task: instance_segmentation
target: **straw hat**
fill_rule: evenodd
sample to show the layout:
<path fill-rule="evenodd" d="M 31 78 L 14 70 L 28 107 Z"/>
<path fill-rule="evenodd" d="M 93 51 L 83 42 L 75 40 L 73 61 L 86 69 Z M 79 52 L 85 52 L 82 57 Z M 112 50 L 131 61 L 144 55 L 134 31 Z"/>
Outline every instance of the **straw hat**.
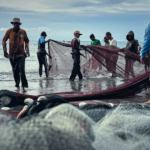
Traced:
<path fill-rule="evenodd" d="M 23 23 L 20 22 L 20 18 L 13 18 L 12 22 L 10 23 L 13 24 L 15 22 L 19 23 L 21 25 Z"/>

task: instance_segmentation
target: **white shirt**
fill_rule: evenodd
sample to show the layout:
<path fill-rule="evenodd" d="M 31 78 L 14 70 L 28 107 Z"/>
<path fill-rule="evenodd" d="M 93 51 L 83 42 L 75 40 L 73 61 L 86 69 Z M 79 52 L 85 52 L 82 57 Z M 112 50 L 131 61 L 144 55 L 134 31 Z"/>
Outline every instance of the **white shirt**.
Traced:
<path fill-rule="evenodd" d="M 117 47 L 117 41 L 115 39 L 111 39 L 113 40 L 110 40 L 110 47 L 112 45 Z"/>
<path fill-rule="evenodd" d="M 74 36 L 78 41 L 79 43 L 80 41 L 80 39 L 75 36 Z"/>

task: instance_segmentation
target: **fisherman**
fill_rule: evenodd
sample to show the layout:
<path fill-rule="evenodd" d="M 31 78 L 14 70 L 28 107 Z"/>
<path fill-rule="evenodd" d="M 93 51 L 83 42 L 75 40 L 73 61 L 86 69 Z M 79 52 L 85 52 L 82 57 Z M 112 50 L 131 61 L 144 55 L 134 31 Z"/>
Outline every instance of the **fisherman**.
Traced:
<path fill-rule="evenodd" d="M 109 61 L 108 60 L 107 65 L 109 68 L 108 70 L 111 70 L 112 74 L 111 78 L 112 76 L 112 78 L 116 77 L 116 66 L 118 58 L 118 53 L 116 52 L 117 53 L 113 53 L 110 58 L 111 61 Z M 117 41 L 113 38 L 111 33 L 109 32 L 106 33 L 106 38 L 111 41 L 109 43 L 110 46 L 114 46 L 117 47 Z"/>
<path fill-rule="evenodd" d="M 45 49 L 45 43 L 51 42 L 50 41 L 50 40 L 49 38 L 46 42 L 45 39 L 47 35 L 46 32 L 43 31 L 41 34 L 41 36 L 38 41 L 38 47 L 37 56 L 39 63 L 39 76 L 42 77 L 42 66 L 43 64 L 45 68 L 45 72 L 47 79 L 48 77 L 49 71 L 51 67 L 51 66 L 48 67 L 47 59 L 46 54 L 48 55 Z M 51 58 L 52 58 L 50 55 L 48 56 Z"/>
<path fill-rule="evenodd" d="M 80 53 L 80 49 L 81 51 L 82 49 L 80 46 L 80 42 L 79 38 L 82 34 L 81 35 L 80 31 L 75 31 L 74 34 L 75 38 L 73 39 L 71 43 L 72 49 L 72 54 L 71 52 L 72 56 L 72 57 L 74 61 L 72 72 L 69 80 L 71 81 L 75 81 L 74 80 L 77 74 L 79 76 L 79 80 L 83 80 L 81 79 L 83 78 L 81 73 L 80 70 L 80 55 L 83 55 Z"/>
<path fill-rule="evenodd" d="M 10 29 L 8 29 L 3 39 L 3 41 L 4 57 L 11 59 L 10 60 L 10 62 L 12 67 L 14 79 L 16 83 L 17 91 L 18 93 L 20 90 L 20 85 L 19 87 L 20 81 L 21 78 L 22 86 L 22 92 L 26 92 L 25 88 L 29 87 L 28 86 L 28 84 L 25 73 L 25 60 L 26 56 L 30 56 L 29 49 L 29 40 L 27 36 L 26 31 L 20 28 L 21 23 L 19 18 L 13 18 L 13 20 L 11 23 L 14 27 Z M 6 42 L 9 38 L 9 54 L 7 53 L 7 49 Z M 25 51 L 24 48 L 24 41 L 25 43 Z"/>
<path fill-rule="evenodd" d="M 137 39 L 136 41 L 134 38 L 134 33 L 135 32 L 131 31 L 127 34 L 126 38 L 128 41 L 126 47 L 126 48 L 132 52 L 137 54 L 138 52 L 138 46 L 140 46 Z"/>
<path fill-rule="evenodd" d="M 127 49 L 136 54 L 138 54 L 138 46 L 140 46 L 138 42 L 139 41 L 134 38 L 134 33 L 135 32 L 131 31 L 127 34 L 126 38 L 128 41 L 126 47 Z M 126 60 L 125 71 L 126 75 L 125 73 L 125 78 L 128 78 L 130 72 L 133 78 L 134 77 L 135 77 L 133 66 L 135 61 L 134 59 L 129 59 L 126 55 L 125 60 Z M 127 54 L 128 56 L 128 53 Z"/>
<path fill-rule="evenodd" d="M 113 38 L 111 33 L 109 32 L 106 33 L 106 38 L 111 41 L 109 42 L 110 44 L 110 46 L 116 46 L 117 48 L 117 41 Z"/>
<path fill-rule="evenodd" d="M 105 47 L 109 47 L 110 46 L 109 41 L 105 36 L 103 41 L 105 42 Z"/>
<path fill-rule="evenodd" d="M 99 72 L 102 68 L 102 67 L 101 63 L 94 58 L 96 57 L 92 56 L 90 60 L 90 61 L 94 63 L 92 63 L 92 68 L 96 68 L 95 69 L 99 68 Z M 91 41 L 91 45 L 101 45 L 101 44 L 100 40 L 96 39 L 94 34 L 91 34 L 90 37 Z M 101 57 L 99 57 L 99 59 L 101 62 Z"/>
<path fill-rule="evenodd" d="M 149 23 L 145 31 L 144 42 L 143 48 L 142 48 L 140 56 L 141 56 L 140 59 L 141 63 L 144 63 L 144 60 L 146 53 L 149 53 L 150 45 L 150 23 Z"/>
<path fill-rule="evenodd" d="M 100 40 L 96 39 L 93 33 L 92 35 L 91 33 L 90 37 L 91 41 L 91 45 L 101 45 L 101 44 Z"/>

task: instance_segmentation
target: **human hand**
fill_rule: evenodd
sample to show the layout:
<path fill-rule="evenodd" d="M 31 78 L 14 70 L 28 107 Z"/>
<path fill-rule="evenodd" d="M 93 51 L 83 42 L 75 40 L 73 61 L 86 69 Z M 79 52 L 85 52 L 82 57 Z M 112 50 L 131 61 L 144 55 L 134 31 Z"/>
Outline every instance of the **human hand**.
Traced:
<path fill-rule="evenodd" d="M 30 57 L 30 55 L 29 51 L 26 51 L 27 57 Z"/>
<path fill-rule="evenodd" d="M 8 51 L 4 51 L 4 57 L 9 58 L 9 56 L 7 52 Z"/>
<path fill-rule="evenodd" d="M 140 57 L 140 61 L 143 65 L 144 63 L 144 58 L 142 57 Z"/>
<path fill-rule="evenodd" d="M 50 42 L 50 39 L 48 39 L 48 42 Z"/>

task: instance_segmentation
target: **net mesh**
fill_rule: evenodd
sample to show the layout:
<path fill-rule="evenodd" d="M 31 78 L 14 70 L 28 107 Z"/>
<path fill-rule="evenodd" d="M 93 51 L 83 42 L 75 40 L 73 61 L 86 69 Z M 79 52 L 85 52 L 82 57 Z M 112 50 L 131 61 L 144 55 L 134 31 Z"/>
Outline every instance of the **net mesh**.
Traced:
<path fill-rule="evenodd" d="M 125 48 L 121 49 L 117 47 L 113 46 L 109 47 L 100 46 L 100 45 L 95 46 L 87 45 L 89 46 L 80 45 L 84 49 L 80 51 L 85 57 L 80 56 L 80 61 L 81 71 L 85 79 L 88 78 L 113 77 L 117 77 L 124 83 L 118 86 L 113 85 L 112 87 L 109 87 L 104 90 L 96 91 L 92 90 L 92 91 L 83 92 L 75 91 L 73 92 L 55 93 L 60 95 L 66 99 L 70 101 L 87 99 L 88 100 L 96 98 L 100 99 L 103 98 L 110 98 L 124 97 L 128 95 L 133 94 L 132 95 L 148 87 L 149 85 L 149 73 L 150 75 L 149 66 L 149 58 L 150 57 L 146 56 L 144 65 L 140 63 L 140 55 L 132 52 Z M 53 57 L 49 59 L 49 63 L 52 67 L 50 71 L 50 75 L 54 76 L 58 76 L 63 79 L 69 79 L 73 66 L 73 60 L 71 55 L 72 49 L 71 45 L 69 44 L 51 40 L 48 47 L 49 49 L 49 54 Z"/>
<path fill-rule="evenodd" d="M 148 71 L 149 63 L 149 59 L 147 56 L 145 60 L 145 65 L 141 64 L 140 61 L 140 56 L 137 54 L 133 53 L 127 49 L 125 48 L 121 49 L 114 46 L 109 47 L 99 46 L 101 45 L 93 46 L 86 46 L 82 45 L 83 50 L 81 50 L 81 53 L 85 55 L 87 57 L 85 58 L 81 56 L 80 58 L 81 64 L 80 62 L 81 70 L 81 71 L 84 77 L 92 77 L 98 75 L 102 75 L 104 76 L 108 74 L 112 74 L 117 77 L 120 77 L 124 79 L 131 79 Z M 57 74 L 70 75 L 73 65 L 73 60 L 71 56 L 72 49 L 70 44 L 63 43 L 56 41 L 51 40 L 50 44 L 49 45 L 49 52 L 52 56 L 52 59 L 49 59 L 49 63 L 52 64 L 52 68 L 50 72 L 53 74 Z"/>
<path fill-rule="evenodd" d="M 101 150 L 99 149 L 108 150 L 128 150 L 126 149 L 135 150 L 144 150 L 149 149 L 150 145 L 149 143 L 150 137 L 150 106 L 143 104 L 132 104 L 128 102 L 125 102 L 116 107 L 112 108 L 107 106 L 102 105 L 98 105 L 94 107 L 87 106 L 80 109 L 68 104 L 63 104 L 55 107 L 51 109 L 47 109 L 41 112 L 37 115 L 30 116 L 17 121 L 13 122 L 9 120 L 9 124 L 4 126 L 6 127 L 0 128 L 0 145 L 1 149 L 6 150 L 21 150 L 19 149 L 28 150 L 44 150 L 42 149 L 51 150 L 86 150 Z"/>
<path fill-rule="evenodd" d="M 92 145 L 93 142 L 95 137 L 94 136 L 93 127 L 94 121 L 76 108 L 68 104 L 64 104 L 50 110 L 44 115 L 40 114 L 37 116 L 28 117 L 21 120 L 12 125 L 10 125 L 4 128 L 0 128 L 0 145 L 1 149 L 6 150 L 10 150 L 8 149 L 15 150 L 21 150 L 19 149 L 26 150 L 60 150 L 80 150 L 86 150 L 84 149 L 90 150 L 94 150 L 94 147 Z"/>
<path fill-rule="evenodd" d="M 150 108 L 149 106 L 144 106 L 139 104 L 123 103 L 125 104 L 120 104 L 117 108 L 109 113 L 95 125 L 94 130 L 95 128 L 96 138 L 95 143 L 94 143 L 97 147 L 97 149 L 117 149 L 124 150 L 129 149 L 134 150 L 138 149 L 139 150 L 149 149 L 150 143 L 149 145 L 148 139 L 149 141 L 149 122 L 150 116 L 149 118 Z M 108 144 L 105 143 L 110 143 Z"/>
<path fill-rule="evenodd" d="M 80 51 L 85 57 L 80 56 L 80 65 L 82 74 L 84 79 L 95 78 L 105 78 L 110 79 L 110 77 L 115 77 L 120 80 L 117 84 L 111 81 L 111 85 L 107 86 L 107 84 L 105 89 L 99 90 L 93 87 L 91 91 L 80 92 L 80 87 L 83 85 L 79 83 L 77 89 L 75 88 L 75 83 L 71 83 L 71 87 L 74 87 L 72 92 L 66 92 L 56 93 L 64 98 L 68 101 L 76 101 L 96 99 L 111 98 L 120 98 L 135 94 L 148 87 L 149 87 L 149 77 L 150 73 L 149 68 L 149 57 L 146 55 L 144 64 L 140 64 L 140 55 L 132 52 L 125 48 L 120 49 L 120 48 L 114 46 L 108 47 L 98 45 L 94 46 L 88 45 L 89 46 L 80 45 L 84 49 Z M 69 79 L 72 71 L 73 65 L 73 60 L 71 55 L 72 51 L 72 48 L 70 44 L 64 43 L 57 41 L 51 40 L 48 44 L 48 53 L 53 57 L 48 59 L 49 63 L 49 66 L 51 66 L 50 72 L 50 76 L 51 76 L 57 79 Z M 42 95 L 27 95 L 23 94 L 15 93 L 18 97 L 18 101 L 22 101 L 26 98 L 36 99 Z M 49 93 L 44 95 L 49 95 Z"/>

